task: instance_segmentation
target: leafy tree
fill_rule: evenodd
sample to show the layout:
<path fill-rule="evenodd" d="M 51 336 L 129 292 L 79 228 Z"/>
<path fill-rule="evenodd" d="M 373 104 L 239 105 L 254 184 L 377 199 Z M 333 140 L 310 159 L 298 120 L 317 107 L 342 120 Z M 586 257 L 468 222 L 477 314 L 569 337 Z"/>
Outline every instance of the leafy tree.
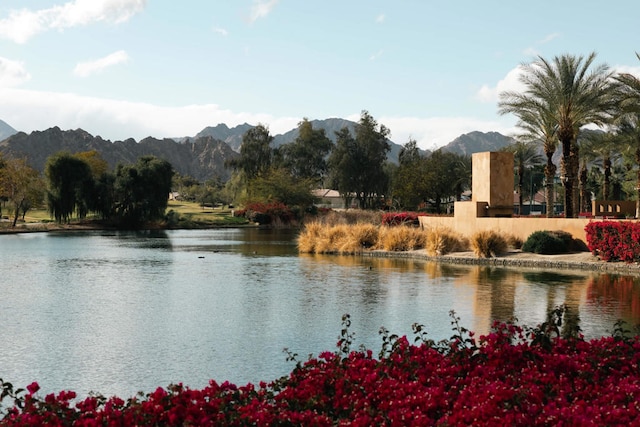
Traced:
<path fill-rule="evenodd" d="M 317 185 L 321 184 L 327 172 L 327 163 L 326 159 L 333 146 L 332 142 L 326 135 L 324 129 L 314 129 L 312 124 L 306 117 L 298 124 L 299 136 L 292 142 L 279 148 L 283 166 L 290 171 L 293 178 L 310 179 Z"/>
<path fill-rule="evenodd" d="M 4 195 L 12 206 L 13 214 L 12 228 L 16 226 L 19 217 L 21 213 L 23 217 L 32 205 L 40 203 L 43 197 L 42 185 L 42 181 L 37 171 L 28 165 L 25 159 L 6 159 L 3 163 L 0 169 L 0 193 Z"/>
<path fill-rule="evenodd" d="M 470 161 L 466 157 L 440 149 L 433 152 L 422 161 L 422 166 L 424 177 L 420 181 L 420 194 L 424 202 L 430 203 L 433 207 L 436 213 L 443 213 L 442 203 L 454 198 L 458 194 L 459 190 L 458 182 L 470 182 L 470 168 L 464 167 L 465 162 Z M 460 173 L 466 173 L 469 175 L 457 177 Z"/>
<path fill-rule="evenodd" d="M 170 163 L 153 156 L 142 156 L 135 165 L 124 165 L 120 164 L 116 167 L 115 178 L 115 207 L 116 217 L 122 225 L 129 227 L 135 227 L 147 222 L 163 218 L 168 202 L 168 195 L 171 190 L 171 183 L 173 171 Z"/>
<path fill-rule="evenodd" d="M 421 202 L 423 201 L 420 189 L 421 181 L 424 175 L 423 164 L 423 159 L 418 148 L 415 140 L 409 140 L 401 149 L 399 153 L 399 164 L 393 176 L 393 183 L 392 187 L 394 197 L 397 201 L 402 209 L 413 210 L 417 210 Z"/>
<path fill-rule="evenodd" d="M 84 218 L 88 213 L 93 191 L 93 179 L 91 169 L 87 162 L 66 152 L 60 152 L 48 158 L 45 167 L 45 174 L 47 181 L 47 202 L 49 211 L 53 215 L 57 222 L 68 222 L 75 211 L 79 218 Z"/>
<path fill-rule="evenodd" d="M 270 135 L 268 127 L 262 124 L 260 124 L 250 129 L 243 135 L 239 158 L 229 161 L 228 165 L 237 170 L 241 171 L 247 181 L 249 181 L 265 173 L 271 168 L 273 157 L 273 150 L 271 144 L 274 137 Z"/>
<path fill-rule="evenodd" d="M 500 95 L 501 99 L 499 105 L 501 113 L 513 113 L 526 125 L 549 129 L 549 124 L 554 129 L 553 133 L 558 139 L 562 146 L 563 159 L 562 163 L 565 192 L 565 217 L 574 217 L 574 188 L 579 166 L 577 146 L 576 142 L 580 128 L 588 124 L 604 125 L 609 122 L 615 107 L 612 95 L 611 73 L 606 65 L 600 65 L 590 70 L 596 54 L 592 53 L 586 58 L 569 55 L 555 56 L 552 62 L 540 57 L 534 62 L 524 65 L 521 81 L 525 86 L 524 92 L 505 92 Z"/>
<path fill-rule="evenodd" d="M 103 159 L 101 155 L 98 151 L 94 150 L 89 151 L 81 152 L 74 154 L 74 156 L 88 164 L 94 178 L 97 179 L 104 174 L 108 172 L 109 167 L 107 161 Z"/>
<path fill-rule="evenodd" d="M 384 166 L 390 145 L 387 139 L 390 131 L 383 125 L 379 125 L 367 111 L 362 111 L 360 120 L 355 129 L 355 138 L 346 127 L 336 132 L 337 140 L 336 145 L 329 158 L 328 162 L 332 177 L 331 180 L 333 185 L 343 196 L 347 205 L 352 197 L 356 199 L 361 209 L 374 207 L 374 201 L 383 196 L 389 185 L 389 178 L 385 172 Z"/>
<path fill-rule="evenodd" d="M 251 183 L 253 190 L 253 197 L 252 201 L 260 200 L 268 202 L 277 201 L 289 206 L 309 207 L 315 202 L 315 198 L 310 190 L 314 187 L 314 182 L 311 178 L 301 179 L 293 179 L 288 171 L 284 169 L 272 168 L 269 173 L 255 179 Z"/>

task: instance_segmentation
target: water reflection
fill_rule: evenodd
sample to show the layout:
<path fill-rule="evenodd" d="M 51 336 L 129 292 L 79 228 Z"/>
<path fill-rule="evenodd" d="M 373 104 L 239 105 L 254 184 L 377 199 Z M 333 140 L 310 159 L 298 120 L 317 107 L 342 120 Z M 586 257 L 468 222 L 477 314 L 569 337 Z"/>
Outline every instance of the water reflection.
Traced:
<path fill-rule="evenodd" d="M 481 266 L 441 264 L 414 259 L 296 254 L 295 233 L 289 230 L 223 229 L 146 232 L 98 232 L 0 236 L 0 271 L 2 294 L 0 301 L 0 376 L 22 386 L 38 379 L 46 390 L 72 389 L 84 394 L 91 390 L 128 396 L 179 381 L 194 387 L 205 386 L 210 378 L 241 383 L 275 379 L 293 368 L 281 351 L 285 346 L 303 356 L 335 348 L 342 314 L 350 313 L 357 344 L 378 350 L 381 342 L 377 331 L 383 326 L 393 333 L 411 336 L 413 322 L 424 324 L 430 338 L 437 340 L 451 337 L 450 309 L 461 317 L 461 325 L 480 334 L 488 332 L 494 320 L 507 321 L 516 317 L 521 324 L 535 325 L 544 321 L 548 311 L 564 303 L 570 308 L 569 325 L 578 324 L 588 338 L 608 335 L 619 317 L 631 324 L 640 323 L 640 286 L 636 278 L 573 271 L 523 270 Z"/>

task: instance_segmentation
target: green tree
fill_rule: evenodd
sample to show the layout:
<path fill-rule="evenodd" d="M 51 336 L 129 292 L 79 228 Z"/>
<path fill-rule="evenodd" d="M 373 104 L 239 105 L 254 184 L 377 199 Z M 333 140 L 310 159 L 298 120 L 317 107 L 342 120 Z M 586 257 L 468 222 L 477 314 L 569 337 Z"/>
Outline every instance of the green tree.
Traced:
<path fill-rule="evenodd" d="M 543 160 L 541 155 L 539 154 L 538 147 L 532 143 L 525 140 L 516 140 L 516 142 L 504 148 L 504 151 L 513 153 L 515 170 L 517 178 L 517 188 L 519 199 L 519 208 L 518 213 L 522 214 L 524 187 L 524 182 L 525 172 L 540 164 Z"/>
<path fill-rule="evenodd" d="M 459 190 L 457 182 L 470 182 L 470 176 L 465 176 L 459 177 L 457 175 L 466 169 L 470 175 L 470 170 L 459 166 L 464 165 L 465 157 L 457 154 L 438 149 L 423 159 L 422 163 L 423 177 L 420 181 L 420 186 L 419 190 L 422 200 L 432 205 L 435 213 L 443 213 L 442 204 L 450 201 L 455 198 Z"/>
<path fill-rule="evenodd" d="M 337 141 L 328 161 L 331 177 L 332 186 L 340 192 L 348 206 L 350 199 L 355 198 L 362 209 L 374 207 L 376 201 L 382 198 L 389 186 L 389 178 L 385 172 L 386 157 L 391 147 L 387 139 L 390 131 L 383 125 L 379 125 L 367 111 L 363 111 L 359 122 L 355 128 L 355 136 L 345 127 L 336 133 Z"/>
<path fill-rule="evenodd" d="M 53 215 L 57 222 L 68 222 L 75 211 L 79 218 L 84 218 L 88 212 L 94 187 L 94 183 L 90 166 L 83 160 L 66 152 L 61 152 L 48 157 L 45 167 L 45 174 L 47 181 L 47 202 L 49 211 Z"/>
<path fill-rule="evenodd" d="M 271 146 L 273 139 L 267 126 L 260 124 L 248 130 L 243 136 L 239 158 L 229 161 L 228 165 L 233 168 L 242 172 L 245 179 L 249 181 L 267 172 L 271 168 L 273 157 L 273 150 Z"/>
<path fill-rule="evenodd" d="M 42 185 L 42 181 L 38 172 L 27 164 L 26 159 L 8 159 L 3 161 L 2 167 L 0 169 L 0 194 L 3 194 L 11 205 L 13 213 L 12 227 L 15 227 L 20 215 L 24 216 L 30 207 L 41 202 L 43 197 Z"/>
<path fill-rule="evenodd" d="M 420 188 L 421 182 L 423 179 L 423 158 L 418 148 L 415 140 L 411 139 L 401 148 L 399 155 L 399 164 L 393 176 L 393 182 L 392 186 L 394 198 L 398 202 L 400 209 L 413 210 L 417 210 L 421 202 L 423 201 Z"/>
<path fill-rule="evenodd" d="M 309 178 L 303 179 L 293 179 L 288 170 L 280 168 L 272 168 L 268 173 L 255 179 L 251 182 L 253 198 L 252 201 L 261 200 L 267 202 L 278 201 L 288 206 L 298 206 L 304 208 L 311 206 L 316 200 L 311 191 L 314 186 L 314 180 Z"/>
<path fill-rule="evenodd" d="M 595 58 L 595 53 L 591 53 L 587 58 L 568 55 L 556 56 L 551 62 L 539 56 L 535 62 L 524 65 L 521 81 L 525 86 L 524 92 L 504 92 L 500 94 L 499 108 L 502 113 L 513 113 L 525 123 L 548 126 L 552 121 L 554 132 L 562 147 L 562 171 L 565 194 L 565 217 L 574 217 L 574 189 L 579 165 L 577 139 L 580 128 L 588 124 L 604 125 L 609 122 L 615 107 L 611 81 L 612 74 L 605 64 L 590 68 Z M 531 113 L 540 117 L 530 117 Z"/>
<path fill-rule="evenodd" d="M 284 167 L 289 170 L 292 176 L 297 179 L 311 179 L 316 185 L 320 185 L 327 172 L 327 158 L 333 146 L 332 141 L 327 137 L 324 129 L 314 129 L 312 124 L 306 117 L 298 125 L 299 136 L 292 142 L 284 145 L 279 149 Z"/>
<path fill-rule="evenodd" d="M 162 219 L 167 206 L 173 172 L 173 168 L 170 163 L 153 156 L 142 156 L 135 165 L 117 165 L 115 175 L 115 209 L 116 217 L 120 224 L 127 227 L 136 227 L 147 222 Z"/>

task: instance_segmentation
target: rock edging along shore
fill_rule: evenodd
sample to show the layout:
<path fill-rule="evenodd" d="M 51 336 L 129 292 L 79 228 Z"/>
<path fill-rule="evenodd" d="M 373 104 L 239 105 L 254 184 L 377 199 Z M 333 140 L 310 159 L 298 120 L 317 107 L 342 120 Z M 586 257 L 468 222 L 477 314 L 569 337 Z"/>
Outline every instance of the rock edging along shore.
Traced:
<path fill-rule="evenodd" d="M 600 272 L 606 272 L 633 275 L 640 275 L 640 263 L 604 262 L 588 253 L 593 260 L 573 260 L 569 258 L 576 254 L 553 255 L 542 255 L 531 253 L 516 252 L 497 257 L 481 258 L 467 252 L 461 253 L 452 253 L 440 256 L 428 256 L 424 250 L 404 251 L 388 251 L 375 250 L 361 252 L 361 256 L 378 257 L 410 258 L 449 264 L 466 265 L 481 265 L 501 267 L 527 268 L 538 269 L 578 270 Z"/>

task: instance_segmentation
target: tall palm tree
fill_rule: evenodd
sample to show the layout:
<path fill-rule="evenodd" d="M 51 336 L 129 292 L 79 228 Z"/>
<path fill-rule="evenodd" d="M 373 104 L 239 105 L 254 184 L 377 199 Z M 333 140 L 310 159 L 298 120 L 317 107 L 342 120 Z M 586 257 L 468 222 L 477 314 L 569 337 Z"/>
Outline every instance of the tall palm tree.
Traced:
<path fill-rule="evenodd" d="M 543 158 L 539 153 L 538 147 L 531 141 L 517 139 L 515 143 L 505 147 L 505 150 L 514 154 L 514 163 L 518 180 L 519 209 L 518 212 L 522 214 L 523 199 L 524 177 L 525 170 L 530 169 L 534 166 L 541 164 L 543 162 Z M 533 197 L 532 193 L 529 197 Z"/>
<path fill-rule="evenodd" d="M 588 124 L 604 125 L 609 122 L 615 107 L 611 89 L 611 72 L 606 64 L 591 67 L 596 55 L 592 53 L 586 58 L 566 54 L 554 57 L 552 62 L 540 57 L 532 63 L 523 65 L 523 73 L 520 78 L 525 87 L 524 93 L 506 92 L 500 94 L 501 99 L 499 106 L 501 113 L 513 113 L 522 120 L 518 107 L 525 105 L 524 115 L 535 114 L 543 114 L 545 117 L 535 121 L 544 122 L 551 119 L 557 128 L 555 133 L 562 147 L 562 175 L 565 192 L 565 217 L 574 217 L 574 188 L 579 163 L 576 143 L 579 129 Z M 537 108 L 530 108 L 532 104 Z"/>
<path fill-rule="evenodd" d="M 630 146 L 635 146 L 635 159 L 638 169 L 637 173 L 636 198 L 636 218 L 640 218 L 640 79 L 632 74 L 626 73 L 616 75 L 615 78 L 620 84 L 617 88 L 617 96 L 619 108 L 619 113 L 616 118 L 617 130 L 617 135 L 628 142 Z M 640 55 L 636 52 L 636 56 L 640 59 Z"/>
<path fill-rule="evenodd" d="M 553 156 L 557 148 L 558 143 L 557 132 L 558 127 L 553 116 L 546 106 L 535 99 L 518 93 L 506 92 L 500 96 L 504 99 L 499 105 L 501 114 L 514 113 L 519 119 L 517 126 L 523 130 L 523 134 L 518 136 L 521 141 L 537 143 L 542 142 L 546 160 L 544 171 L 545 175 L 545 198 L 547 202 L 547 217 L 553 217 L 554 213 L 555 199 L 554 184 L 557 167 L 553 161 Z"/>

